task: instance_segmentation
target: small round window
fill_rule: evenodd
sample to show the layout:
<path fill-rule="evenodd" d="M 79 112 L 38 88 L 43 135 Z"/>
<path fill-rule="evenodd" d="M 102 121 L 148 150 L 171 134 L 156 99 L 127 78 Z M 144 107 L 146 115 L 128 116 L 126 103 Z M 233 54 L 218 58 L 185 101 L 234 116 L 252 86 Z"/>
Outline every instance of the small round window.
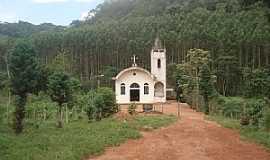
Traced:
<path fill-rule="evenodd" d="M 133 76 L 136 76 L 136 73 L 134 71 Z"/>

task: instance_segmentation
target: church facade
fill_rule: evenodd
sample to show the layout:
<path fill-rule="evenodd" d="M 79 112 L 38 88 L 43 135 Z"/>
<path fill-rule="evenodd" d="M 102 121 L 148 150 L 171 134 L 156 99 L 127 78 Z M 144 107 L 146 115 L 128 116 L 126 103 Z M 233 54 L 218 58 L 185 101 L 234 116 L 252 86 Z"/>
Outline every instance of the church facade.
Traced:
<path fill-rule="evenodd" d="M 132 67 L 123 70 L 114 78 L 115 82 L 115 88 L 116 100 L 118 104 L 125 104 L 136 103 L 145 104 L 162 103 L 166 102 L 166 50 L 161 44 L 160 40 L 157 38 L 154 46 L 151 51 L 151 72 L 136 65 L 136 56 L 133 57 L 133 63 Z"/>

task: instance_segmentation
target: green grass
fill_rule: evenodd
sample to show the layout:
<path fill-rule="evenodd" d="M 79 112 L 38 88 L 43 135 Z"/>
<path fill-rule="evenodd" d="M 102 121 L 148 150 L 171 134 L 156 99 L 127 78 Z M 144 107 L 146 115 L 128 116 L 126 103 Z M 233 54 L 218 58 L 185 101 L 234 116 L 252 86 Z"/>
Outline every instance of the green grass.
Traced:
<path fill-rule="evenodd" d="M 245 140 L 251 141 L 256 143 L 261 144 L 265 146 L 269 149 L 270 149 L 270 132 L 264 131 L 264 130 L 249 126 L 241 126 L 239 120 L 238 120 L 227 118 L 220 116 L 208 116 L 207 119 L 210 120 L 215 121 L 223 126 L 227 128 L 238 130 L 240 134 L 242 139 Z"/>
<path fill-rule="evenodd" d="M 208 116 L 206 117 L 208 120 L 215 121 L 220 124 L 226 128 L 235 129 L 240 129 L 241 127 L 239 120 L 227 118 L 222 116 Z"/>
<path fill-rule="evenodd" d="M 103 153 L 104 149 L 109 146 L 116 146 L 122 143 L 128 139 L 135 139 L 141 136 L 139 131 L 142 127 L 147 126 L 154 128 L 158 128 L 169 124 L 175 121 L 176 118 L 171 116 L 138 116 L 133 120 L 126 122 L 119 121 L 113 118 L 105 119 L 99 122 L 89 123 L 85 121 L 79 121 L 66 124 L 63 129 L 57 129 L 55 126 L 55 122 L 49 122 L 43 123 L 37 128 L 34 126 L 28 124 L 23 134 L 17 136 L 13 134 L 12 130 L 4 125 L 0 125 L 0 159 L 3 160 L 78 160 L 91 155 L 97 155 Z"/>
<path fill-rule="evenodd" d="M 270 132 L 267 132 L 263 130 L 259 130 L 255 128 L 249 127 L 245 127 L 247 128 L 242 128 L 240 131 L 240 133 L 243 139 L 249 140 L 259 144 L 261 144 L 265 146 L 269 149 L 270 149 Z"/>

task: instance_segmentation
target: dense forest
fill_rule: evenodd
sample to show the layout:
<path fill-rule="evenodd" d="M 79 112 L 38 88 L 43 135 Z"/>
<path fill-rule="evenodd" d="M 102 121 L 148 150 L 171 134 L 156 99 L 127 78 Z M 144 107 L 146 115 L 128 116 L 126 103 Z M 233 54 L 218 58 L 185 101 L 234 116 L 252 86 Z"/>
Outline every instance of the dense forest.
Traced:
<path fill-rule="evenodd" d="M 220 92 L 222 92 L 222 86 L 226 85 L 232 89 L 228 95 L 236 95 L 242 91 L 236 88 L 240 85 L 239 79 L 243 78 L 239 72 L 244 71 L 243 67 L 253 69 L 269 66 L 270 60 L 269 54 L 270 48 L 269 44 L 270 40 L 270 12 L 268 1 L 244 0 L 173 0 L 111 0 L 99 5 L 96 9 L 90 11 L 86 21 L 74 21 L 66 28 L 45 24 L 38 26 L 34 26 L 25 22 L 21 22 L 17 24 L 0 24 L 0 34 L 6 36 L 0 40 L 1 68 L 2 72 L 6 70 L 5 56 L 8 54 L 8 50 L 16 39 L 21 38 L 26 38 L 32 41 L 40 58 L 43 63 L 50 63 L 55 56 L 60 53 L 65 53 L 69 58 L 70 63 L 72 63 L 71 72 L 77 75 L 82 80 L 86 81 L 93 80 L 96 75 L 102 74 L 106 74 L 103 84 L 107 85 L 114 74 L 121 69 L 130 66 L 130 58 L 132 54 L 136 54 L 139 58 L 140 66 L 149 68 L 150 56 L 150 51 L 156 36 L 160 37 L 167 49 L 167 53 L 168 65 L 181 63 L 186 60 L 187 51 L 192 48 L 201 48 L 209 51 L 213 60 L 210 67 L 217 72 L 218 78 L 218 87 Z M 220 68 L 226 69 L 231 75 L 226 77 L 220 76 L 223 72 Z M 228 80 L 227 84 L 223 83 Z"/>

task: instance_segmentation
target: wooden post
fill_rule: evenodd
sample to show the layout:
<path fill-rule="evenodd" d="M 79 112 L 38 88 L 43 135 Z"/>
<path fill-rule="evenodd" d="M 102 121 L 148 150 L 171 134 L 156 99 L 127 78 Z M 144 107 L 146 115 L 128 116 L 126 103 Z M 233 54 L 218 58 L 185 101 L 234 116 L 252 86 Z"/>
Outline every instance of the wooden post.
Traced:
<path fill-rule="evenodd" d="M 68 123 L 68 108 L 66 103 L 65 107 L 66 105 L 66 123 Z"/>
<path fill-rule="evenodd" d="M 34 120 L 36 120 L 36 110 L 34 108 Z"/>
<path fill-rule="evenodd" d="M 177 102 L 178 109 L 178 113 L 177 114 L 179 118 L 180 116 L 180 106 L 179 102 Z"/>
<path fill-rule="evenodd" d="M 182 115 L 182 105 L 180 103 L 180 118 Z"/>
<path fill-rule="evenodd" d="M 43 111 L 43 120 L 46 121 L 46 110 L 44 106 Z"/>

